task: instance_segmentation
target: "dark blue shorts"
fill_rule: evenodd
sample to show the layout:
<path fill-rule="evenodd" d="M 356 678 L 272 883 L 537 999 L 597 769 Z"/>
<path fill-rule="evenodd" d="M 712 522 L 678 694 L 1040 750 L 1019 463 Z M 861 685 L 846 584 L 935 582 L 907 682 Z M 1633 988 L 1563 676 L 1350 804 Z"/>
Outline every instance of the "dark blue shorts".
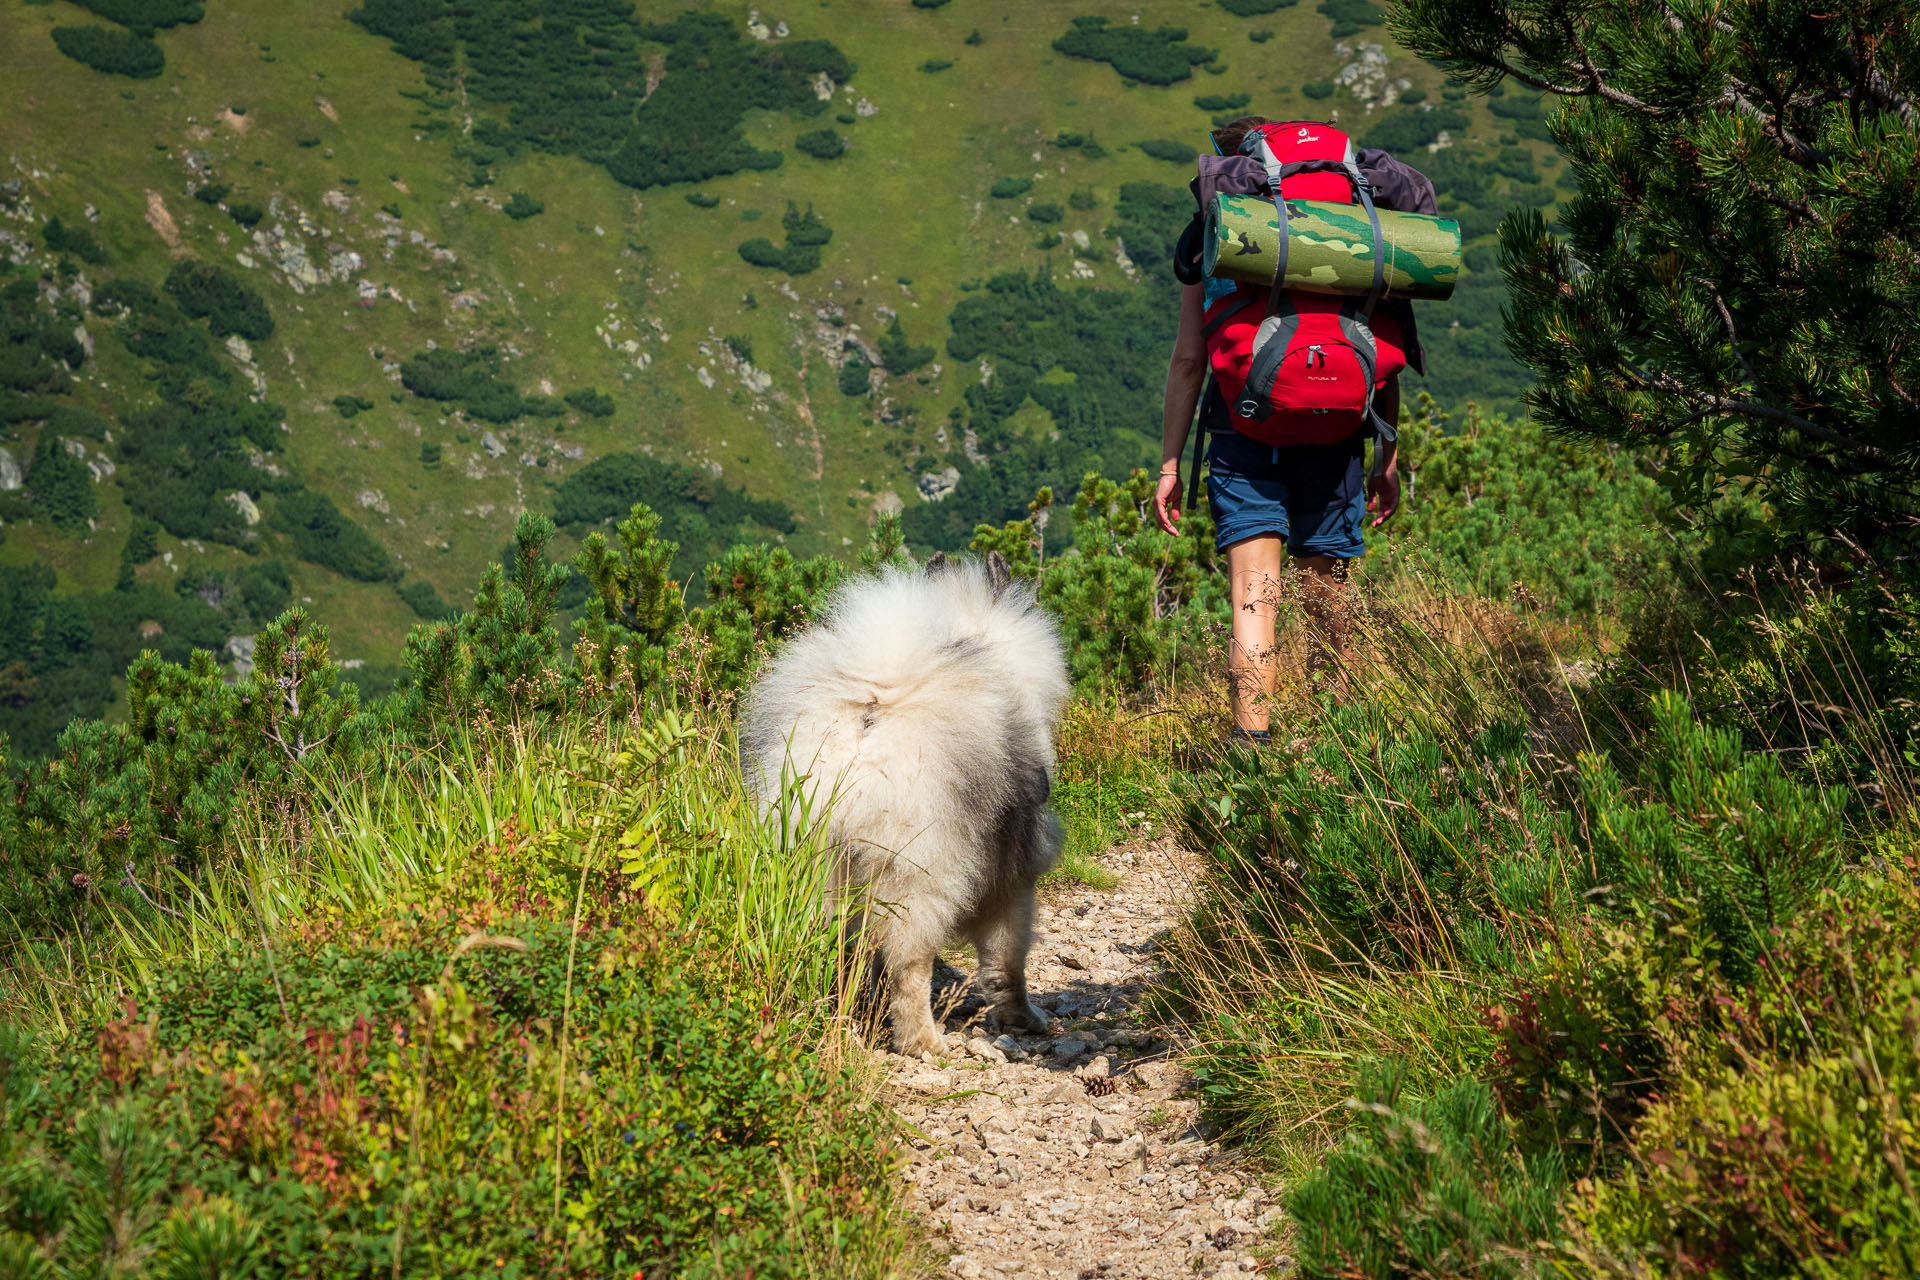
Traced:
<path fill-rule="evenodd" d="M 1349 560 L 1365 555 L 1363 528 L 1366 499 L 1364 444 L 1361 434 L 1336 444 L 1272 447 L 1233 431 L 1216 431 L 1210 437 L 1208 491 L 1220 550 L 1254 535 L 1269 533 L 1284 536 L 1289 554 L 1296 556 L 1322 555 Z"/>

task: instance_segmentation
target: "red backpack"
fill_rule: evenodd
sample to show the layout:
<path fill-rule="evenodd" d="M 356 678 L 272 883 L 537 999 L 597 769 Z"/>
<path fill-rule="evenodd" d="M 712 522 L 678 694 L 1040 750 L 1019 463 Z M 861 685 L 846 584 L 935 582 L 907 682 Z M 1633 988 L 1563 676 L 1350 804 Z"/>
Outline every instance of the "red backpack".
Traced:
<path fill-rule="evenodd" d="M 1263 165 L 1280 222 L 1280 258 L 1272 288 L 1240 284 L 1206 308 L 1203 330 L 1212 371 L 1239 433 L 1272 445 L 1329 444 L 1344 440 L 1371 424 L 1383 443 L 1394 439 L 1394 428 L 1372 407 L 1375 390 L 1406 365 L 1403 334 L 1390 309 L 1375 317 L 1374 307 L 1385 294 L 1379 224 L 1368 183 L 1359 170 L 1348 134 L 1320 121 L 1265 124 L 1247 133 L 1240 150 Z M 1366 296 L 1340 296 L 1284 287 L 1287 238 L 1286 199 L 1357 202 L 1367 210 L 1374 236 L 1374 285 Z"/>

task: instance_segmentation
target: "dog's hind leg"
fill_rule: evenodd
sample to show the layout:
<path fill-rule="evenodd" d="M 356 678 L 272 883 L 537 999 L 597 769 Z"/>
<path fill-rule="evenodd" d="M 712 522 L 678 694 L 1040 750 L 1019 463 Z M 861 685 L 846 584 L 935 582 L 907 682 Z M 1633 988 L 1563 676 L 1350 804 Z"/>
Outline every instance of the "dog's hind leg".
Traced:
<path fill-rule="evenodd" d="M 936 948 L 909 948 L 905 946 L 891 946 L 885 949 L 885 967 L 890 996 L 893 1047 L 895 1052 L 917 1058 L 921 1053 L 938 1054 L 945 1051 L 945 1042 L 933 1020 L 931 1006 L 931 978 L 936 956 Z"/>
<path fill-rule="evenodd" d="M 1051 1021 L 1030 1002 L 1025 968 L 1031 944 L 1034 909 L 1034 888 L 1030 881 L 1013 889 L 1002 912 L 983 920 L 972 933 L 979 959 L 978 979 L 996 1022 L 1004 1026 L 1034 1031 L 1046 1031 Z"/>

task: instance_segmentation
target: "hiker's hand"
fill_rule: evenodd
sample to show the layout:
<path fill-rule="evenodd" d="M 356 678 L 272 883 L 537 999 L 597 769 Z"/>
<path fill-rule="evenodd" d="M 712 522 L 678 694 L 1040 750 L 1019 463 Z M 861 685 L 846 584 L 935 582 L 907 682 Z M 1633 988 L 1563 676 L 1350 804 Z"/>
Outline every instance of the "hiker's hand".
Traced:
<path fill-rule="evenodd" d="M 1379 528 L 1396 511 L 1400 502 L 1401 488 L 1396 466 L 1391 462 L 1383 472 L 1369 477 L 1367 511 L 1372 516 L 1371 527 Z"/>
<path fill-rule="evenodd" d="M 1178 535 L 1176 525 L 1181 516 L 1177 504 L 1181 480 L 1179 472 L 1162 472 L 1159 477 L 1154 500 L 1158 524 L 1169 535 Z"/>

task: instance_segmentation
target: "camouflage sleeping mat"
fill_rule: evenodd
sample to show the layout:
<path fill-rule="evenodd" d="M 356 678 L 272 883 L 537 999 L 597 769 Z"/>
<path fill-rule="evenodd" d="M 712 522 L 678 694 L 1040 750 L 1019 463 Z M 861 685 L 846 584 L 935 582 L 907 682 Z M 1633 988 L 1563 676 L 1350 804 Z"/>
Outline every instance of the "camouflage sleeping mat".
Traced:
<path fill-rule="evenodd" d="M 1289 242 L 1285 287 L 1321 293 L 1360 294 L 1369 291 L 1373 278 L 1373 237 L 1365 210 L 1361 205 L 1322 201 L 1287 200 Z M 1414 299 L 1445 299 L 1451 295 L 1460 271 L 1462 248 L 1459 224 L 1451 219 L 1382 209 L 1378 211 L 1385 262 L 1385 282 L 1390 296 Z M 1215 196 L 1207 215 L 1204 271 L 1209 275 L 1257 285 L 1273 284 L 1280 224 L 1272 202 L 1265 197 L 1220 194 Z"/>

